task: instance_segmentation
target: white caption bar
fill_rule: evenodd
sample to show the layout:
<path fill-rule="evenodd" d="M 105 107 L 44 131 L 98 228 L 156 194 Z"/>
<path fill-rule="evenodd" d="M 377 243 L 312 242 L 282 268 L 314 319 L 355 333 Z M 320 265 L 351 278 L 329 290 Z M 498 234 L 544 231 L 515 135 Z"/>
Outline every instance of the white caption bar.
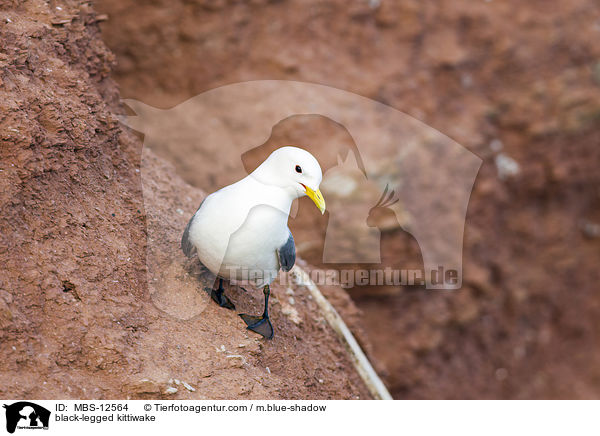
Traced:
<path fill-rule="evenodd" d="M 5 407 L 0 415 L 0 434 L 31 435 L 116 435 L 143 432 L 162 435 L 175 432 L 199 434 L 251 434 L 255 433 L 295 435 L 330 434 L 387 434 L 391 431 L 413 435 L 517 435 L 526 434 L 563 435 L 567 434 L 588 435 L 600 435 L 600 424 L 597 419 L 600 401 L 344 401 L 168 401 L 146 400 L 124 401 L 92 401 L 0 400 Z"/>

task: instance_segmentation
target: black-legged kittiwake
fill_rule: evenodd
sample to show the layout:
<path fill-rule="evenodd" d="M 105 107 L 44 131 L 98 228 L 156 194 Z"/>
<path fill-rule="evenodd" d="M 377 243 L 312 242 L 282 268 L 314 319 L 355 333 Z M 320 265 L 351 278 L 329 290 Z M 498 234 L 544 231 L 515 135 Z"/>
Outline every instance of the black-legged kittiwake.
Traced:
<path fill-rule="evenodd" d="M 265 302 L 263 316 L 240 315 L 250 329 L 270 339 L 273 335 L 273 329 L 268 314 L 269 284 L 277 277 L 279 270 L 289 271 L 295 263 L 295 243 L 287 224 L 292 201 L 307 194 L 324 214 L 325 202 L 319 188 L 322 178 L 322 170 L 316 158 L 307 151 L 296 147 L 286 146 L 276 150 L 255 170 L 242 180 L 222 188 L 206 197 L 185 228 L 181 243 L 182 250 L 190 258 L 195 252 L 203 264 L 220 279 L 218 289 L 211 289 L 211 298 L 221 306 L 234 310 L 234 305 L 223 293 L 223 279 L 248 282 L 257 287 L 263 287 Z"/>

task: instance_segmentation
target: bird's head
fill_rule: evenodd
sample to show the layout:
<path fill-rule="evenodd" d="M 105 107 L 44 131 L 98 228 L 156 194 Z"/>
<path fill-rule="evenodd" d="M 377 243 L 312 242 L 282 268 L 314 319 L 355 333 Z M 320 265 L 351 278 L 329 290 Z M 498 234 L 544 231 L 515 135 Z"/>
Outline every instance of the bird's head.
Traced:
<path fill-rule="evenodd" d="M 275 151 L 252 173 L 260 182 L 278 186 L 284 189 L 296 198 L 306 195 L 312 200 L 323 214 L 326 206 L 323 196 L 319 189 L 322 178 L 322 170 L 317 160 L 312 154 L 305 150 L 296 147 L 288 146 L 284 146 Z"/>

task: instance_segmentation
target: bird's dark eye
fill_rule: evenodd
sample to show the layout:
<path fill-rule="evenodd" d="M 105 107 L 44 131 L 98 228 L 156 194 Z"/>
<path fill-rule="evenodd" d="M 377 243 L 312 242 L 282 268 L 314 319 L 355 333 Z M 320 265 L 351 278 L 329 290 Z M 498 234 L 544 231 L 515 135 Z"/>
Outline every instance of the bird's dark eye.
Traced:
<path fill-rule="evenodd" d="M 298 165 L 296 165 L 295 170 L 298 173 L 302 173 L 302 168 Z"/>

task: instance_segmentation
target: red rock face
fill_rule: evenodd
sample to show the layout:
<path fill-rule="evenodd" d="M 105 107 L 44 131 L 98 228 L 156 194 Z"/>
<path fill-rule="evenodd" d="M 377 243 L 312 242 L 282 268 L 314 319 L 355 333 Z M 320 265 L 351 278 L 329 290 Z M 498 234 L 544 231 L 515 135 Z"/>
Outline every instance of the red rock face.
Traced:
<path fill-rule="evenodd" d="M 207 304 L 200 313 L 182 311 L 203 301 L 198 265 L 186 264 L 176 247 L 180 232 L 205 194 L 179 179 L 195 184 L 194 173 L 170 150 L 157 148 L 151 155 L 146 190 L 142 195 L 140 166 L 141 142 L 117 122 L 119 92 L 109 73 L 121 87 L 121 95 L 165 108 L 219 85 L 251 79 L 293 79 L 332 85 L 387 103 L 437 128 L 485 159 L 472 195 L 465 231 L 464 284 L 462 291 L 447 293 L 410 288 L 360 287 L 348 290 L 356 305 L 340 288 L 323 289 L 354 330 L 397 398 L 598 398 L 600 374 L 598 281 L 600 204 L 599 181 L 600 46 L 596 43 L 600 10 L 592 0 L 575 0 L 548 8 L 546 2 L 457 2 L 443 6 L 418 2 L 326 3 L 286 2 L 218 3 L 166 1 L 140 7 L 132 2 L 102 0 L 95 5 L 109 20 L 75 1 L 66 1 L 59 11 L 35 0 L 4 5 L 0 10 L 0 314 L 1 397 L 62 398 L 364 398 L 368 396 L 345 354 L 303 289 L 293 289 L 293 306 L 287 288 L 275 286 L 272 313 L 277 337 L 266 344 L 247 333 L 236 315 Z M 275 128 L 271 142 L 352 142 L 342 127 L 316 116 L 290 119 Z M 421 268 L 421 252 L 411 235 L 391 225 L 382 235 L 383 266 Z M 324 221 L 301 210 L 292 224 L 296 240 L 306 240 L 303 256 L 316 268 L 320 266 Z M 259 313 L 262 296 L 226 289 L 242 311 Z"/>
<path fill-rule="evenodd" d="M 415 2 L 303 2 L 220 3 L 163 1 L 139 8 L 132 2 L 102 0 L 96 6 L 111 19 L 102 23 L 104 38 L 118 58 L 114 76 L 124 95 L 165 109 L 207 90 L 228 83 L 256 79 L 289 79 L 315 82 L 341 88 L 387 103 L 435 127 L 484 159 L 470 202 L 464 237 L 464 288 L 457 293 L 427 292 L 412 288 L 356 288 L 348 291 L 364 314 L 361 320 L 373 344 L 373 355 L 386 371 L 386 381 L 397 398 L 597 398 L 600 394 L 597 336 L 600 331 L 598 284 L 600 203 L 598 166 L 600 159 L 598 120 L 600 109 L 598 25 L 600 10 L 592 0 L 580 0 L 549 6 L 543 2 L 472 2 L 467 0 L 440 5 Z M 351 143 L 344 128 L 317 117 L 298 117 L 275 127 L 271 141 L 319 143 L 326 140 Z M 392 225 L 382 235 L 383 266 L 421 268 L 421 252 L 410 235 Z M 296 240 L 306 240 L 303 254 L 312 265 L 320 266 L 324 222 L 301 211 L 292 224 Z M 178 173 L 195 186 L 204 186 L 174 150 L 157 147 L 156 153 L 174 163 Z"/>
<path fill-rule="evenodd" d="M 186 264 L 178 246 L 182 230 L 205 194 L 182 181 L 170 166 L 150 153 L 147 158 L 143 197 L 140 171 L 141 141 L 119 123 L 118 89 L 109 76 L 115 58 L 101 40 L 97 22 L 103 18 L 81 2 L 65 1 L 59 10 L 34 0 L 2 7 L 0 72 L 0 344 L 1 353 L 0 396 L 10 398 L 368 398 L 368 394 L 335 334 L 322 322 L 317 308 L 303 288 L 274 286 L 271 311 L 277 337 L 268 343 L 247 332 L 237 314 L 205 303 L 197 263 Z M 263 294 L 247 294 L 236 288 L 226 289 L 241 311 L 259 313 Z M 202 309 L 189 316 L 189 305 L 198 304 Z M 157 279 L 166 276 L 168 289 Z M 342 294 L 350 308 L 354 307 L 346 295 Z"/>
<path fill-rule="evenodd" d="M 3 63 L 0 130 L 2 134 L 1 160 L 1 265 L 2 346 L 3 350 L 2 393 L 5 397 L 103 395 L 102 383 L 90 375 L 114 373 L 126 359 L 145 316 L 139 310 L 144 301 L 144 259 L 132 254 L 144 252 L 144 217 L 139 180 L 135 172 L 136 141 L 132 136 L 122 135 L 117 119 L 112 113 L 117 96 L 116 86 L 107 76 L 114 58 L 100 40 L 94 12 L 74 2 L 67 3 L 61 12 L 36 2 L 27 2 L 17 7 L 2 10 Z M 53 24 L 59 18 L 66 22 Z"/>

